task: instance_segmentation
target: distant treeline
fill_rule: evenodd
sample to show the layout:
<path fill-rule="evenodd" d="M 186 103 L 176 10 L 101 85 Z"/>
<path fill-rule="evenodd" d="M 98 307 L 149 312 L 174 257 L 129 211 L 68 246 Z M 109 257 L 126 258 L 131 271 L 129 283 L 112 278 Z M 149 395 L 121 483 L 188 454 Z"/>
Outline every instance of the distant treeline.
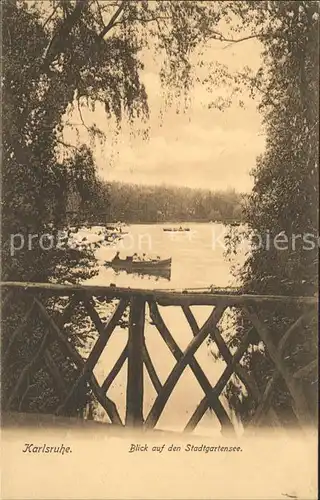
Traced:
<path fill-rule="evenodd" d="M 242 220 L 241 195 L 233 190 L 218 191 L 161 185 L 157 186 L 140 185 L 118 182 L 111 182 L 99 181 L 99 187 L 95 197 L 85 206 L 85 214 L 91 219 L 105 218 L 110 221 L 121 221 L 129 223 L 146 223 L 192 221 L 196 222 L 217 221 L 225 222 L 238 221 Z"/>

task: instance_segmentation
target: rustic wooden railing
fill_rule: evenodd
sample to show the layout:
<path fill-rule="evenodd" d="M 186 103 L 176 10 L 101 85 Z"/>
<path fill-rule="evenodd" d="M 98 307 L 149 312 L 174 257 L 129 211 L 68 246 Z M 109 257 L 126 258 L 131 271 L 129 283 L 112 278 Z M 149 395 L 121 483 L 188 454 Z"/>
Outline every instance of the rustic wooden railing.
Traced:
<path fill-rule="evenodd" d="M 250 424 L 257 427 L 267 413 L 272 421 L 277 421 L 277 415 L 272 406 L 272 393 L 281 377 L 284 381 L 292 400 L 292 408 L 298 420 L 302 425 L 310 423 L 310 414 L 301 379 L 306 373 L 317 370 L 317 359 L 293 374 L 283 359 L 284 350 L 293 334 L 317 314 L 317 297 L 298 297 L 242 295 L 236 293 L 172 292 L 98 286 L 81 286 L 33 283 L 6 282 L 1 284 L 3 304 L 13 301 L 16 292 L 28 294 L 31 304 L 24 317 L 11 335 L 2 359 L 2 367 L 10 354 L 16 340 L 22 336 L 27 323 L 36 309 L 48 326 L 33 356 L 21 372 L 5 403 L 5 410 L 9 411 L 21 396 L 24 385 L 36 371 L 41 360 L 45 359 L 48 370 L 65 396 L 56 410 L 56 415 L 63 415 L 71 401 L 85 384 L 89 384 L 93 393 L 114 424 L 154 428 L 158 421 L 179 379 L 187 366 L 189 366 L 203 391 L 204 395 L 184 429 L 190 431 L 196 427 L 209 407 L 214 411 L 224 429 L 233 431 L 233 425 L 219 397 L 233 374 L 237 375 L 256 402 L 256 410 Z M 251 343 L 253 330 L 261 337 L 275 368 L 262 395 L 253 378 L 240 362 Z M 84 306 L 99 335 L 87 358 L 83 358 L 69 340 L 65 327 L 79 301 Z M 147 306 L 153 324 L 157 329 L 176 360 L 176 364 L 164 383 L 160 381 L 146 346 L 144 332 Z M 128 341 L 119 358 L 102 384 L 99 384 L 94 374 L 94 369 L 116 326 L 129 308 Z M 258 309 L 267 304 L 275 307 L 279 304 L 296 304 L 301 310 L 300 316 L 283 334 L 280 340 L 275 344 L 271 333 L 259 316 Z M 232 307 L 242 311 L 251 327 L 243 336 L 234 355 L 230 350 L 221 333 L 218 324 L 226 310 Z M 196 352 L 210 334 L 226 364 L 224 371 L 213 388 L 195 357 Z M 181 307 L 194 336 L 183 353 L 163 320 L 158 306 L 172 306 Z M 66 387 L 48 348 L 53 341 L 57 341 L 63 351 L 78 367 L 78 377 L 71 387 Z M 128 359 L 125 423 L 122 422 L 116 405 L 108 396 L 108 390 L 124 364 Z M 143 371 L 145 366 L 157 394 L 148 416 L 143 415 L 144 381 Z M 104 300 L 120 299 L 115 312 L 106 322 L 102 321 L 94 305 L 94 297 Z M 69 297 L 69 302 L 56 320 L 50 315 L 44 304 L 46 297 Z M 207 320 L 200 329 L 190 306 L 212 306 L 212 311 Z"/>

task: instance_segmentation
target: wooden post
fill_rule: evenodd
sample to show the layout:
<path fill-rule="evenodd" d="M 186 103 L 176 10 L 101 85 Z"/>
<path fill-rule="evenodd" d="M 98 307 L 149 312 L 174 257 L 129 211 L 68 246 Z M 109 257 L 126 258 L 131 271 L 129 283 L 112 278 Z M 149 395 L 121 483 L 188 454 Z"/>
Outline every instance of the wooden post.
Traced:
<path fill-rule="evenodd" d="M 143 358 L 144 336 L 145 312 L 145 301 L 143 297 L 136 296 L 131 298 L 130 303 L 129 328 L 128 351 L 127 393 L 126 418 L 126 425 L 138 427 L 143 425 Z"/>

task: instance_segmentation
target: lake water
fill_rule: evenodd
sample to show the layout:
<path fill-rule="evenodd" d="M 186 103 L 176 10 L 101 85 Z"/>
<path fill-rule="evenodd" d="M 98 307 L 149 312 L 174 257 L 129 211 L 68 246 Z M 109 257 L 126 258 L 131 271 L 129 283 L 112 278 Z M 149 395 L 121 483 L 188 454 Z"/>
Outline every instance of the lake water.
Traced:
<path fill-rule="evenodd" d="M 128 286 L 138 288 L 200 288 L 212 285 L 219 287 L 236 286 L 236 281 L 230 270 L 230 264 L 224 257 L 225 244 L 224 239 L 227 229 L 223 224 L 182 224 L 181 227 L 188 227 L 191 231 L 181 232 L 167 232 L 162 229 L 172 227 L 172 224 L 160 225 L 146 225 L 138 224 L 123 228 L 129 233 L 124 235 L 123 239 L 111 246 L 103 246 L 96 252 L 96 256 L 101 264 L 101 269 L 98 277 L 93 280 L 94 283 L 105 284 L 114 283 L 118 286 Z M 161 258 L 172 257 L 171 280 L 144 276 L 129 275 L 125 272 L 116 273 L 111 269 L 103 266 L 104 261 L 112 258 L 118 249 L 122 258 L 135 252 Z M 91 228 L 91 238 L 94 239 L 101 228 Z"/>
<path fill-rule="evenodd" d="M 221 224 L 181 224 L 191 231 L 176 233 L 162 231 L 168 225 L 132 225 L 125 228 L 128 233 L 120 240 L 110 246 L 102 246 L 95 252 L 99 265 L 99 275 L 87 281 L 86 284 L 110 285 L 111 283 L 123 287 L 157 289 L 206 288 L 212 285 L 218 287 L 237 286 L 237 280 L 232 276 L 230 263 L 224 257 L 224 237 L 228 228 Z M 160 429 L 182 430 L 203 396 L 203 392 L 189 367 L 187 367 L 174 390 L 157 425 Z M 171 280 L 166 279 L 128 274 L 124 271 L 118 272 L 104 266 L 104 261 L 112 259 L 118 249 L 121 258 L 134 253 L 163 258 L 172 257 Z M 163 384 L 175 364 L 174 358 L 155 327 L 147 323 L 145 331 L 146 344 L 160 380 Z M 102 382 L 118 358 L 127 341 L 127 331 L 116 327 L 100 359 L 95 371 L 98 381 Z M 159 307 L 162 317 L 181 349 L 185 349 L 193 337 L 192 333 L 180 307 Z M 213 386 L 225 367 L 224 363 L 213 359 L 210 346 L 204 343 L 195 356 Z M 125 412 L 126 370 L 126 362 L 108 392 L 109 397 L 115 401 L 122 417 Z M 206 434 L 220 432 L 220 425 L 215 416 L 208 412 L 198 425 L 197 432 Z M 145 400 L 144 412 L 146 416 L 155 398 L 156 394 L 146 372 L 144 382 Z M 206 306 L 197 306 L 191 308 L 201 328 L 212 309 Z M 100 238 L 101 227 L 94 227 L 89 230 L 81 230 L 78 237 L 86 236 L 88 240 L 94 241 Z M 221 401 L 232 418 L 225 399 L 221 396 Z M 238 264 L 244 258 L 241 254 L 238 258 Z M 104 418 L 101 412 L 98 418 Z"/>

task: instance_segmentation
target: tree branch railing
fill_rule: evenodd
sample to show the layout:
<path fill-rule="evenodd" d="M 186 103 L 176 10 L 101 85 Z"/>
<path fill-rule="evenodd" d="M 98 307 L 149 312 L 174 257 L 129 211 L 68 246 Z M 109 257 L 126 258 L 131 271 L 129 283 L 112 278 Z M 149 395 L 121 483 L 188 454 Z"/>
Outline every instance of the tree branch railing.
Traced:
<path fill-rule="evenodd" d="M 316 317 L 317 297 L 296 297 L 248 295 L 234 293 L 192 292 L 133 289 L 101 286 L 45 284 L 38 283 L 2 282 L 3 308 L 14 303 L 15 292 L 26 299 L 24 314 L 6 340 L 2 358 L 2 376 L 10 374 L 9 360 L 13 357 L 16 342 L 23 339 L 28 323 L 35 313 L 43 321 L 42 336 L 35 348 L 33 354 L 15 379 L 5 399 L 4 410 L 22 409 L 31 385 L 32 379 L 39 369 L 45 367 L 52 378 L 60 399 L 54 414 L 63 416 L 85 387 L 89 388 L 96 399 L 104 409 L 113 424 L 150 428 L 155 427 L 185 369 L 190 368 L 204 394 L 185 427 L 185 431 L 193 431 L 209 408 L 214 412 L 220 423 L 223 431 L 234 433 L 234 429 L 229 413 L 222 403 L 220 397 L 232 376 L 236 375 L 251 396 L 255 404 L 255 412 L 250 421 L 251 427 L 259 427 L 266 416 L 274 426 L 280 424 L 276 410 L 273 406 L 272 397 L 278 382 L 283 381 L 291 398 L 293 412 L 300 425 L 309 425 L 311 417 L 303 386 L 304 376 L 317 371 L 317 363 L 315 359 L 294 373 L 284 358 L 284 352 L 294 334 Z M 274 371 L 261 392 L 255 380 L 244 365 L 240 363 L 252 342 L 252 332 L 258 336 L 274 366 Z M 130 312 L 127 327 L 128 340 L 119 357 L 101 385 L 93 372 L 116 328 L 123 319 L 125 311 Z M 176 360 L 175 364 L 164 383 L 160 380 L 146 345 L 145 336 L 146 321 L 151 322 Z M 97 338 L 86 358 L 81 355 L 69 338 L 70 333 L 66 325 L 72 321 L 72 315 L 79 303 L 96 330 Z M 279 304 L 295 304 L 301 309 L 299 316 L 277 341 L 259 315 L 259 308 Z M 193 334 L 185 351 L 181 350 L 162 317 L 159 307 L 174 306 L 181 309 Z M 226 366 L 213 387 L 195 356 L 199 348 L 210 336 Z M 241 312 L 249 326 L 240 339 L 236 351 L 232 353 L 223 337 L 220 323 L 226 311 L 232 307 Z M 110 387 L 127 360 L 126 404 L 125 421 L 122 422 L 118 408 L 108 395 Z M 64 355 L 77 367 L 77 377 L 68 385 L 49 350 L 54 342 Z M 148 414 L 144 416 L 144 366 L 156 393 L 156 397 Z M 118 305 L 107 321 L 103 321 L 96 308 L 94 297 L 101 302 L 118 299 Z M 201 328 L 198 324 L 189 306 L 212 306 L 211 314 Z M 68 298 L 68 304 L 56 315 L 49 314 L 46 302 L 53 297 Z"/>

